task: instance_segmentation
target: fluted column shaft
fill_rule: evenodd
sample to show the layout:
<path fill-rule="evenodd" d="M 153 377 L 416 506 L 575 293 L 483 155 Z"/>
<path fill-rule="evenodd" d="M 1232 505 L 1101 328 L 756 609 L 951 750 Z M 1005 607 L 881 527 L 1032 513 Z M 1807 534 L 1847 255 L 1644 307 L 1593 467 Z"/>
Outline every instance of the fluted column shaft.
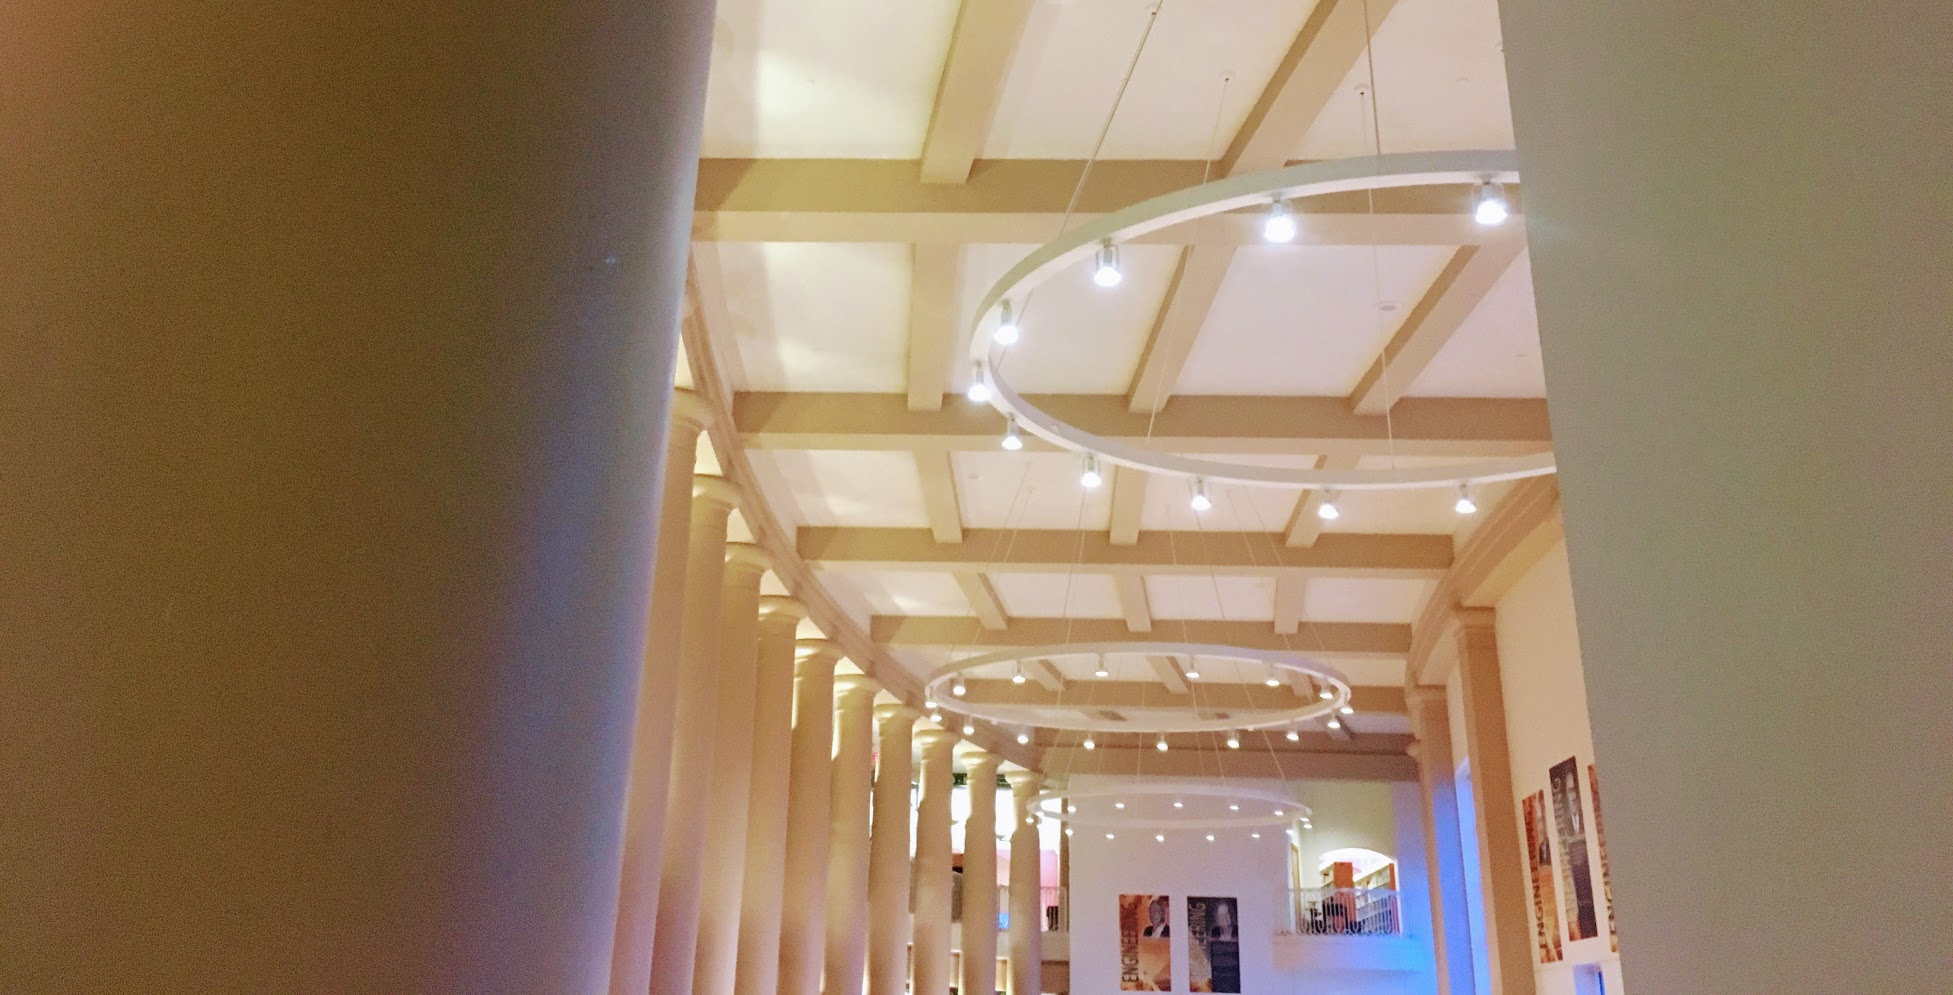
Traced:
<path fill-rule="evenodd" d="M 963 895 L 961 943 L 961 992 L 991 995 L 996 989 L 996 969 L 998 902 L 996 783 L 1001 757 L 985 752 L 973 752 L 965 755 L 970 810 L 964 826 Z"/>
<path fill-rule="evenodd" d="M 838 647 L 824 640 L 801 641 L 800 657 L 796 665 L 785 868 L 783 876 L 783 908 L 793 910 L 782 917 L 779 944 L 778 995 L 819 995 L 825 952 L 825 885 L 828 863 L 829 808 L 832 749 L 834 668 L 841 657 Z"/>
<path fill-rule="evenodd" d="M 650 987 L 651 995 L 691 995 L 704 871 L 699 858 L 707 836 L 706 810 L 713 743 L 710 727 L 714 710 L 728 520 L 737 492 L 723 478 L 702 476 L 695 478 L 689 547 L 687 555 L 685 613 L 680 635 L 680 666 L 675 695 L 671 772 L 666 808 L 677 817 L 667 818 Z"/>
<path fill-rule="evenodd" d="M 883 704 L 874 709 L 878 725 L 878 759 L 874 781 L 868 893 L 868 995 L 904 995 L 907 981 L 907 952 L 911 931 L 909 913 L 911 784 L 913 776 L 913 728 L 919 713 L 903 704 Z"/>
<path fill-rule="evenodd" d="M 863 675 L 846 675 L 836 679 L 836 731 L 830 794 L 830 828 L 826 926 L 827 940 L 823 985 L 825 995 L 861 995 L 866 961 L 870 800 L 874 745 L 872 707 L 879 685 Z"/>
<path fill-rule="evenodd" d="M 786 856 L 796 631 L 799 621 L 807 616 L 805 607 L 790 597 L 768 597 L 761 600 L 756 676 L 753 692 L 753 761 L 748 806 L 748 822 L 735 985 L 736 995 L 774 995 L 778 983 L 779 949 Z"/>
<path fill-rule="evenodd" d="M 617 919 L 612 956 L 610 995 L 640 995 L 648 989 L 656 920 L 670 770 L 675 696 L 680 662 L 679 637 L 683 622 L 685 579 L 692 506 L 691 494 L 699 437 L 704 425 L 704 405 L 690 390 L 676 390 L 673 395 L 668 435 L 645 649 L 642 658 L 626 806 Z"/>
<path fill-rule="evenodd" d="M 946 995 L 950 986 L 949 957 L 952 887 L 950 798 L 953 787 L 952 752 L 956 738 L 945 731 L 931 728 L 916 733 L 921 762 L 913 871 L 914 876 L 913 995 Z"/>
<path fill-rule="evenodd" d="M 707 832 L 703 854 L 703 885 L 693 989 L 694 995 L 732 995 L 735 981 L 753 759 L 752 751 L 755 720 L 752 701 L 757 673 L 757 638 L 760 584 L 771 563 L 757 545 L 736 542 L 728 547 L 720 630 L 720 648 L 712 732 L 714 743 L 706 816 Z"/>
<path fill-rule="evenodd" d="M 1014 810 L 1014 828 L 1010 839 L 1009 892 L 1009 995 L 1040 995 L 1042 988 L 1042 937 L 1041 864 L 1040 841 L 1033 801 L 1042 783 L 1042 775 L 1034 771 L 1014 770 L 1005 774 L 1013 790 Z"/>
<path fill-rule="evenodd" d="M 1451 733 L 1444 689 L 1437 687 L 1411 686 L 1406 693 L 1415 739 L 1410 748 L 1419 765 L 1427 876 L 1431 907 L 1433 944 L 1439 995 L 1475 995 L 1467 895 L 1457 803 Z"/>

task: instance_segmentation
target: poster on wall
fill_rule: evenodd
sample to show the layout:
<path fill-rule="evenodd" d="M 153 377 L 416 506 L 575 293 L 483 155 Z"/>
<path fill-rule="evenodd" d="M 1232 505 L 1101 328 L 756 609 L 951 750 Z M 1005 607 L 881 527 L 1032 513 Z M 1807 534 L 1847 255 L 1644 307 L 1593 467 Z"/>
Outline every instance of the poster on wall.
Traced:
<path fill-rule="evenodd" d="M 1166 895 L 1127 894 L 1119 896 L 1120 964 L 1121 991 L 1171 991 L 1170 900 Z"/>
<path fill-rule="evenodd" d="M 1542 791 L 1522 799 L 1523 817 L 1530 873 L 1539 958 L 1541 963 L 1555 963 L 1563 959 L 1557 907 L 1557 891 L 1553 873 L 1551 849 L 1545 825 L 1546 793 Z"/>
<path fill-rule="evenodd" d="M 1604 820 L 1602 812 L 1600 791 L 1594 764 L 1588 764 L 1589 788 L 1592 794 L 1595 820 L 1594 834 L 1600 867 L 1603 891 L 1609 922 L 1610 951 L 1619 953 L 1618 934 L 1615 918 L 1610 875 L 1604 832 Z"/>
<path fill-rule="evenodd" d="M 1560 843 L 1562 881 L 1565 887 L 1567 939 L 1576 941 L 1595 937 L 1599 934 L 1576 758 L 1571 757 L 1549 769 L 1555 825 Z"/>
<path fill-rule="evenodd" d="M 1188 900 L 1189 978 L 1191 992 L 1236 995 L 1241 993 L 1238 905 L 1236 898 L 1190 896 Z"/>

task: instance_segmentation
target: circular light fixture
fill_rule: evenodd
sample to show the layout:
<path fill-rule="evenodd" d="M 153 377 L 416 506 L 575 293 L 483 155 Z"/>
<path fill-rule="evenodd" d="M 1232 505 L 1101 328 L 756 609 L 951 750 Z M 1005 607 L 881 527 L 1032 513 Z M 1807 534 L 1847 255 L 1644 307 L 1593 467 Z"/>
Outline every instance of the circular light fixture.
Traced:
<path fill-rule="evenodd" d="M 1104 288 L 1110 288 L 1118 285 L 1123 280 L 1119 264 L 1118 248 L 1109 238 L 1101 241 L 1095 257 L 1092 279 L 1097 286 Z"/>
<path fill-rule="evenodd" d="M 1297 237 L 1298 229 L 1296 220 L 1284 200 L 1277 199 L 1272 205 L 1268 214 L 1263 223 L 1262 233 L 1265 240 L 1271 243 L 1285 244 L 1293 241 Z"/>
<path fill-rule="evenodd" d="M 1097 435 L 1042 410 L 1014 390 L 995 366 L 998 355 L 988 312 L 1005 300 L 1021 300 L 1039 285 L 1080 264 L 1095 263 L 1093 277 L 1118 274 L 1117 245 L 1202 218 L 1302 198 L 1378 190 L 1456 186 L 1517 181 L 1516 153 L 1507 151 L 1452 151 L 1406 153 L 1310 162 L 1264 172 L 1229 177 L 1174 191 L 1102 215 L 1033 250 L 992 286 L 979 301 L 970 330 L 970 357 L 984 368 L 998 409 L 1018 416 L 1024 431 L 1065 450 L 1096 453 L 1104 462 L 1169 476 L 1201 477 L 1213 482 L 1306 489 L 1415 489 L 1453 486 L 1457 480 L 1493 481 L 1551 474 L 1555 468 L 1552 452 L 1476 460 L 1367 469 L 1268 466 L 1159 452 L 1145 445 Z"/>
<path fill-rule="evenodd" d="M 1338 493 L 1335 489 L 1324 490 L 1321 501 L 1317 504 L 1316 513 L 1319 519 L 1326 521 L 1331 521 L 1340 518 L 1341 512 L 1337 503 Z"/>
<path fill-rule="evenodd" d="M 1196 781 L 1183 783 L 1153 782 L 1079 789 L 1051 789 L 1032 798 L 1028 810 L 1045 819 L 1065 825 L 1098 830 L 1144 830 L 1150 832 L 1198 831 L 1215 832 L 1226 829 L 1263 829 L 1288 825 L 1292 820 L 1283 816 L 1299 808 L 1293 797 L 1274 789 Z M 1229 805 L 1223 813 L 1218 803 L 1209 807 L 1188 804 L 1181 808 L 1140 804 L 1129 806 L 1127 801 L 1154 801 L 1183 802 L 1187 799 L 1206 799 Z M 1092 802 L 1112 800 L 1111 810 Z M 1301 806 L 1300 816 L 1307 817 L 1307 806 Z M 1271 809 L 1282 814 L 1270 816 Z"/>
<path fill-rule="evenodd" d="M 1100 471 L 1097 457 L 1092 454 L 1088 453 L 1083 456 L 1083 468 L 1080 478 L 1081 486 L 1087 489 L 1095 489 L 1103 485 L 1103 478 Z"/>
<path fill-rule="evenodd" d="M 959 678 L 951 684 L 951 694 L 958 696 L 964 696 L 967 691 L 967 686 L 963 680 Z"/>
<path fill-rule="evenodd" d="M 1016 419 L 1013 415 L 1007 421 L 1006 431 L 1000 442 L 1001 448 L 1007 451 L 1018 451 L 1022 449 L 1024 444 L 1018 428 Z"/>
<path fill-rule="evenodd" d="M 1476 513 L 1478 508 L 1470 494 L 1468 482 L 1460 482 L 1458 486 L 1458 495 L 1454 505 L 1454 510 L 1461 515 L 1470 515 Z"/>
<path fill-rule="evenodd" d="M 1014 345 L 1020 339 L 1020 330 L 1009 301 L 1005 300 L 999 304 L 999 320 L 992 333 L 993 341 L 1002 346 Z"/>
<path fill-rule="evenodd" d="M 1204 479 L 1196 478 L 1194 484 L 1194 492 L 1190 500 L 1190 506 L 1194 512 L 1204 512 L 1212 509 L 1213 504 L 1207 493 L 1206 485 Z"/>
<path fill-rule="evenodd" d="M 1510 206 L 1505 196 L 1502 184 L 1495 181 L 1487 181 L 1482 183 L 1475 189 L 1473 199 L 1473 217 L 1477 224 L 1487 227 L 1502 225 L 1510 217 Z"/>

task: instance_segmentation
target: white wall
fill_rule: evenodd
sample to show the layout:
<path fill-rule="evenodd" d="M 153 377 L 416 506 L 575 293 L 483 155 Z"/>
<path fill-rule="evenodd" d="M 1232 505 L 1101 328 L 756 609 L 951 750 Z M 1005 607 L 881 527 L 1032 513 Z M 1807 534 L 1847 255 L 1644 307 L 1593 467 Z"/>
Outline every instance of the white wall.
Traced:
<path fill-rule="evenodd" d="M 1575 995 L 1574 967 L 1581 964 L 1603 964 L 1609 995 L 1623 991 L 1617 954 L 1610 952 L 1608 911 L 1600 873 L 1600 857 L 1593 813 L 1593 791 L 1586 767 L 1595 760 L 1565 545 L 1561 544 L 1541 559 L 1498 603 L 1496 621 L 1515 807 L 1534 792 L 1547 792 L 1546 830 L 1552 846 L 1557 897 L 1554 928 L 1560 931 L 1564 961 L 1535 967 L 1539 995 Z M 1553 817 L 1548 768 L 1569 758 L 1576 757 L 1599 936 L 1575 942 L 1567 940 L 1563 854 Z M 1599 763 L 1599 776 L 1606 780 L 1606 764 Z M 1511 858 L 1524 863 L 1527 855 L 1522 851 Z"/>
<path fill-rule="evenodd" d="M 1107 995 L 1119 991 L 1117 905 L 1120 894 L 1155 893 L 1173 896 L 1173 989 L 1187 992 L 1186 897 L 1192 895 L 1234 896 L 1239 902 L 1243 989 L 1257 994 L 1290 992 L 1329 995 L 1418 995 L 1436 992 L 1428 932 L 1399 943 L 1347 937 L 1338 950 L 1314 949 L 1299 960 L 1290 950 L 1277 965 L 1275 931 L 1287 885 L 1287 845 L 1279 831 L 1264 831 L 1260 840 L 1249 839 L 1247 830 L 1220 831 L 1212 844 L 1193 832 L 1170 834 L 1166 843 L 1155 842 L 1151 831 L 1118 831 L 1116 840 L 1105 840 L 1103 830 L 1078 829 L 1071 842 L 1071 987 L 1079 995 Z M 1316 855 L 1338 846 L 1363 846 L 1400 859 L 1401 872 L 1423 874 L 1421 841 L 1413 862 L 1398 850 L 1401 837 L 1390 785 L 1308 781 L 1294 785 L 1298 797 L 1311 807 L 1316 830 L 1305 835 L 1304 856 L 1312 870 Z M 1428 924 L 1428 898 L 1421 875 L 1408 899 L 1418 906 L 1405 917 Z M 1134 782 L 1130 779 L 1074 777 L 1077 788 Z M 1255 788 L 1281 790 L 1280 782 L 1251 782 Z M 1415 803 L 1415 790 L 1403 796 Z"/>

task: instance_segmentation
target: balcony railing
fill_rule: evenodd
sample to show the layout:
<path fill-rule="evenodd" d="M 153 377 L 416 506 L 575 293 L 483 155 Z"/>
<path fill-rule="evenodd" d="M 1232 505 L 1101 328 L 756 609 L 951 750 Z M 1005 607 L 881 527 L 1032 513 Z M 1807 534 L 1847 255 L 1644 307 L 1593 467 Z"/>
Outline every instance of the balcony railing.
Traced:
<path fill-rule="evenodd" d="M 1402 923 L 1397 892 L 1391 889 L 1332 888 L 1290 890 L 1286 892 L 1278 918 L 1278 931 L 1291 934 L 1320 935 L 1394 936 L 1402 934 Z"/>

